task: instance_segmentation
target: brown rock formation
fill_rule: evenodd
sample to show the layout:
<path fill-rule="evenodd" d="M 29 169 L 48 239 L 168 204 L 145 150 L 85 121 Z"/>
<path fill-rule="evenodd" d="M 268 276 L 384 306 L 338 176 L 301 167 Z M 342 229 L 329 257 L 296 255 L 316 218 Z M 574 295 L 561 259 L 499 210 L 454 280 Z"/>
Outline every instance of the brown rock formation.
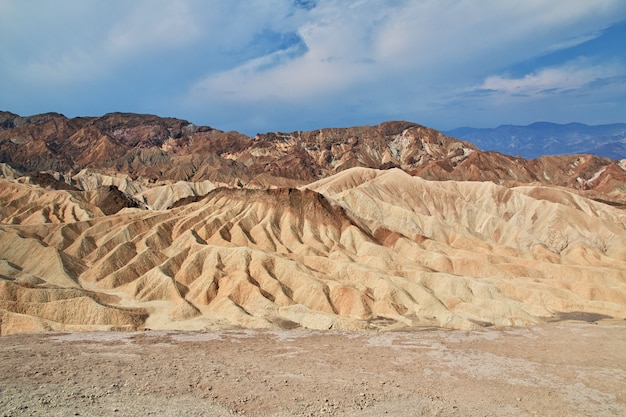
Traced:
<path fill-rule="evenodd" d="M 1 112 L 0 151 L 4 179 L 0 179 L 0 332 L 67 329 L 108 329 L 159 328 L 200 329 L 227 326 L 338 329 L 399 328 L 405 326 L 433 326 L 466 328 L 531 324 L 567 315 L 626 319 L 626 174 L 623 163 L 586 155 L 541 158 L 529 161 L 479 149 L 420 125 L 395 121 L 376 126 L 258 135 L 254 138 L 195 126 L 180 120 L 141 115 L 112 114 L 99 118 L 68 119 L 57 113 L 25 118 Z"/>
<path fill-rule="evenodd" d="M 563 312 L 582 311 L 626 320 L 626 214 L 616 208 L 584 198 L 567 190 L 532 186 L 507 188 L 488 182 L 434 182 L 412 177 L 398 169 L 386 171 L 354 168 L 299 189 L 254 190 L 218 188 L 203 199 L 165 212 L 125 209 L 124 214 L 87 216 L 83 221 L 67 220 L 62 223 L 38 223 L 36 227 L 18 225 L 20 218 L 32 225 L 34 217 L 9 216 L 13 225 L 0 225 L 3 235 L 0 255 L 15 272 L 2 275 L 13 287 L 22 285 L 14 275 L 28 274 L 30 285 L 51 293 L 73 287 L 106 300 L 116 326 L 137 326 L 137 317 L 145 317 L 141 324 L 153 328 L 199 329 L 221 325 L 260 327 L 357 328 L 416 326 L 471 328 L 481 325 L 524 325 L 549 319 Z M 5 290 L 5 324 L 18 312 L 50 322 L 54 317 L 38 315 L 40 310 L 20 310 L 27 293 Z M 52 206 L 62 207 L 60 196 Z M 87 202 L 78 202 L 78 207 L 88 208 Z M 138 309 L 119 315 L 129 307 Z"/>
<path fill-rule="evenodd" d="M 96 118 L 82 118 L 68 119 L 61 115 L 51 114 L 23 118 L 3 112 L 0 136 L 0 160 L 21 171 L 51 170 L 66 173 L 88 168 L 108 175 L 127 174 L 133 178 L 143 178 L 155 181 L 208 181 L 235 186 L 238 182 L 263 188 L 269 186 L 294 186 L 321 179 L 353 167 L 384 169 L 397 167 L 426 179 L 492 181 L 500 184 L 539 183 L 562 186 L 582 190 L 597 190 L 607 193 L 619 188 L 623 183 L 626 173 L 621 166 L 607 159 L 584 155 L 545 157 L 530 161 L 493 152 L 482 152 L 472 145 L 446 136 L 434 130 L 410 122 L 389 122 L 378 125 L 337 129 L 333 128 L 304 132 L 260 134 L 252 138 L 233 132 L 224 132 L 207 127 L 199 127 L 182 120 L 145 115 L 115 113 Z"/>

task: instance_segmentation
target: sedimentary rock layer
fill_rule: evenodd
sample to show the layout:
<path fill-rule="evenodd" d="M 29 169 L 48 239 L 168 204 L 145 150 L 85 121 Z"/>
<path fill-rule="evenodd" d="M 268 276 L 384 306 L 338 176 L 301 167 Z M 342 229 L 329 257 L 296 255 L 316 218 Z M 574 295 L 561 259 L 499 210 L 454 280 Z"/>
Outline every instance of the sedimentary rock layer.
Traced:
<path fill-rule="evenodd" d="M 115 213 L 104 214 L 83 191 L 43 190 L 36 185 L 3 182 L 0 233 L 0 324 L 2 333 L 45 329 L 148 328 L 202 329 L 227 326 L 337 329 L 394 328 L 406 326 L 434 326 L 461 328 L 495 325 L 524 325 L 554 318 L 565 312 L 626 319 L 626 213 L 617 207 L 588 199 L 567 189 L 534 185 L 507 187 L 489 182 L 428 181 L 397 169 L 382 171 L 356 167 L 299 188 L 253 189 L 219 187 L 198 200 L 165 211 L 126 207 Z"/>

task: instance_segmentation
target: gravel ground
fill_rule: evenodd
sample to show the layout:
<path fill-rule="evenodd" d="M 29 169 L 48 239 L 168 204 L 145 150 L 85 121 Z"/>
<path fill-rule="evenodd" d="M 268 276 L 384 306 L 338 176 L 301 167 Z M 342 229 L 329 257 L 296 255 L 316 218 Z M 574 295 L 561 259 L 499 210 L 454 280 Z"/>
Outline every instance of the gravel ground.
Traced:
<path fill-rule="evenodd" d="M 626 326 L 563 322 L 528 328 L 487 329 L 479 331 L 418 330 L 412 332 L 360 333 L 298 330 L 282 331 L 260 331 L 235 329 L 206 332 L 183 332 L 171 331 L 19 334 L 0 337 L 0 416 L 7 416 L 336 416 L 626 416 Z"/>

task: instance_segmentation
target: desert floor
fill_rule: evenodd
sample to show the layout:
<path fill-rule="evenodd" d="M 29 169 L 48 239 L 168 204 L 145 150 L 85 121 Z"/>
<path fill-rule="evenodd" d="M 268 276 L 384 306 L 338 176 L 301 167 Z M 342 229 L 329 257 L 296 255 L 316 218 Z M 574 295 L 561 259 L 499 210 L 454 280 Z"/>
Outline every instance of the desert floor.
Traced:
<path fill-rule="evenodd" d="M 233 329 L 205 332 L 164 331 L 20 334 L 0 337 L 0 416 L 147 416 L 384 416 L 626 416 L 626 324 L 562 322 L 526 328 L 508 328 L 471 331 L 424 329 L 409 332 L 359 333 L 302 330 L 268 331 Z"/>

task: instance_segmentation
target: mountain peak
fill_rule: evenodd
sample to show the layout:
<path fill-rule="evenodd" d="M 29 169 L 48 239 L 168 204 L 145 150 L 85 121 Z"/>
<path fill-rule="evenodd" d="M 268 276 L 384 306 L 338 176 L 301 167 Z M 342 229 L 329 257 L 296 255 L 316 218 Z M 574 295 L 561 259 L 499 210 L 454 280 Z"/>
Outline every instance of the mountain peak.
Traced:
<path fill-rule="evenodd" d="M 258 187 L 285 185 L 297 186 L 328 177 L 336 173 L 355 167 L 378 169 L 399 168 L 410 174 L 438 180 L 468 180 L 527 183 L 536 181 L 576 188 L 607 187 L 615 181 L 589 182 L 600 169 L 611 163 L 607 159 L 592 165 L 577 165 L 573 156 L 564 156 L 561 162 L 530 161 L 505 155 L 529 149 L 540 139 L 544 150 L 559 143 L 553 132 L 565 126 L 547 122 L 540 122 L 524 127 L 510 125 L 499 129 L 478 131 L 482 135 L 497 135 L 503 129 L 511 139 L 507 146 L 511 152 L 485 153 L 475 146 L 414 122 L 404 121 L 388 121 L 372 126 L 358 126 L 283 133 L 278 132 L 259 134 L 253 138 L 234 132 L 224 132 L 207 127 L 197 126 L 180 119 L 130 113 L 111 113 L 98 117 L 68 119 L 61 115 L 52 113 L 24 118 L 4 112 L 5 125 L 10 126 L 0 132 L 0 154 L 4 162 L 21 171 L 53 170 L 67 172 L 91 168 L 108 175 L 124 174 L 160 181 L 209 181 L 231 185 L 254 184 Z M 571 137 L 588 147 L 592 141 L 580 133 Z M 620 131 L 625 125 L 605 125 L 609 132 Z M 15 119 L 28 121 L 15 127 Z"/>
<path fill-rule="evenodd" d="M 593 126 L 580 123 L 559 124 L 548 122 L 536 122 L 525 126 L 511 125 L 502 125 L 495 128 L 477 128 L 465 127 L 445 132 L 450 135 L 473 143 L 481 149 L 516 155 L 529 159 L 537 158 L 541 156 L 550 155 L 584 154 L 588 153 L 617 160 L 626 158 L 626 146 L 623 141 L 626 136 L 626 124 L 620 123 Z"/>

